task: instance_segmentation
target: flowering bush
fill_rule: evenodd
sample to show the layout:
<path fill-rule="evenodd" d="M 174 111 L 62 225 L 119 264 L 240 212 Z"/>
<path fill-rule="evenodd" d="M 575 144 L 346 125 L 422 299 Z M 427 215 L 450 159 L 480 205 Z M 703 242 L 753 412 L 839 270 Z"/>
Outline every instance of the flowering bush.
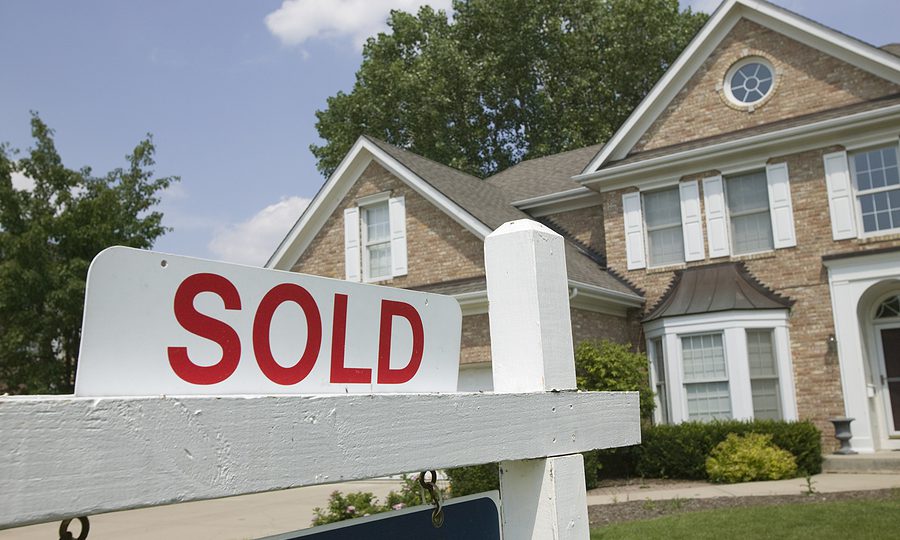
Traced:
<path fill-rule="evenodd" d="M 742 436 L 731 434 L 714 448 L 706 461 L 707 475 L 712 482 L 725 483 L 732 483 L 762 480 L 775 480 L 795 477 L 797 472 L 796 460 L 791 453 L 772 444 L 772 434 L 748 433 Z"/>
<path fill-rule="evenodd" d="M 373 494 L 368 492 L 354 492 L 344 495 L 339 491 L 335 491 L 331 494 L 326 508 L 314 508 L 314 518 L 311 525 L 316 526 L 393 510 L 400 510 L 407 507 L 425 504 L 430 504 L 431 500 L 423 500 L 423 494 L 416 477 L 403 476 L 404 483 L 399 492 L 392 491 L 387 495 L 385 503 L 381 504 Z M 443 498 L 447 497 L 447 490 L 441 489 Z"/>

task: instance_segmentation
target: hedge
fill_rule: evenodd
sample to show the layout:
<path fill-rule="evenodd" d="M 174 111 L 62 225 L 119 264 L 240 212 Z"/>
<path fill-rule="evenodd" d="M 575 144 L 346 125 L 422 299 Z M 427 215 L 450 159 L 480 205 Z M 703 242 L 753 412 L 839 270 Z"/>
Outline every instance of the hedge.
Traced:
<path fill-rule="evenodd" d="M 748 433 L 771 434 L 773 444 L 789 452 L 796 458 L 798 475 L 821 473 L 822 453 L 820 432 L 810 421 L 792 422 L 768 420 L 740 421 L 731 420 L 705 423 L 689 422 L 676 425 L 649 426 L 642 428 L 642 442 L 639 446 L 597 451 L 600 473 L 603 477 L 634 476 L 653 478 L 707 479 L 706 461 L 713 449 L 731 433 L 740 435 Z"/>
<path fill-rule="evenodd" d="M 450 483 L 451 496 L 456 497 L 499 489 L 499 468 L 497 463 L 486 464 L 448 469 L 446 473 Z M 583 453 L 586 488 L 593 489 L 598 486 L 600 468 L 597 453 L 593 452 Z"/>

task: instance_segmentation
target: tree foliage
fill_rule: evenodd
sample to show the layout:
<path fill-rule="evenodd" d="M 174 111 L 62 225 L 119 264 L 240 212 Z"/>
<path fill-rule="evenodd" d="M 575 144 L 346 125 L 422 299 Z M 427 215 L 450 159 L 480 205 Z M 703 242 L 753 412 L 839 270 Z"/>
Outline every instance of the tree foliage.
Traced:
<path fill-rule="evenodd" d="M 64 165 L 55 147 L 52 130 L 34 113 L 30 124 L 35 145 L 22 159 L 14 159 L 19 152 L 0 144 L 0 389 L 15 393 L 64 393 L 72 391 L 79 345 L 87 270 L 94 255 L 114 244 L 148 249 L 167 230 L 162 224 L 162 214 L 153 209 L 159 201 L 158 194 L 177 177 L 154 178 L 152 170 L 155 149 L 150 136 L 139 142 L 127 159 L 127 167 L 115 169 L 101 177 L 94 177 L 90 168 L 74 170 Z M 12 180 L 17 173 L 34 181 L 32 189 L 16 189 Z"/>
<path fill-rule="evenodd" d="M 678 0 L 455 0 L 451 18 L 426 6 L 415 15 L 393 10 L 388 20 L 390 31 L 368 39 L 352 91 L 329 97 L 326 110 L 317 111 L 317 129 L 325 144 L 310 146 L 322 173 L 330 176 L 358 136 L 366 133 L 476 175 L 490 175 L 520 161 L 602 142 L 614 132 L 678 55 L 708 17 L 704 14 L 679 10 Z"/>

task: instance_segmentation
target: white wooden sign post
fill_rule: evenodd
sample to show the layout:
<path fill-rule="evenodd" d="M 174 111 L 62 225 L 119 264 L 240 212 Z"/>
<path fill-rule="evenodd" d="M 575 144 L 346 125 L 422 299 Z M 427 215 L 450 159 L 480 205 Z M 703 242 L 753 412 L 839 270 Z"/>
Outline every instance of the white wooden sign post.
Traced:
<path fill-rule="evenodd" d="M 106 512 L 467 465 L 501 462 L 501 507 L 505 539 L 589 538 L 581 451 L 640 443 L 638 393 L 576 392 L 562 238 L 532 221 L 508 223 L 489 236 L 485 244 L 495 393 L 370 393 L 327 395 L 297 395 L 266 392 L 262 395 L 109 395 L 107 384 L 102 397 L 56 396 L 0 397 L 0 529 Z M 402 340 L 415 343 L 416 337 L 399 333 L 400 365 L 384 364 L 402 370 L 417 353 L 403 349 Z M 362 368 L 350 355 L 342 365 L 333 354 L 316 364 Z M 353 291 L 320 291 L 323 299 L 349 294 L 348 310 L 353 308 Z M 397 300 L 429 311 L 406 291 Z M 429 347 L 428 315 L 422 315 L 424 348 Z M 126 339 L 116 353 L 122 357 L 147 351 L 130 351 Z M 265 299 L 270 284 L 243 298 Z M 421 373 L 432 373 L 427 353 L 421 357 Z M 277 272 L 279 281 L 296 279 Z M 230 321 L 240 335 L 241 321 Z M 163 353 L 182 344 L 167 343 Z M 322 323 L 336 317 L 323 312 Z M 323 335 L 338 335 L 323 326 Z M 253 363 L 242 356 L 237 365 Z M 357 315 L 348 312 L 349 326 Z M 150 354 L 143 362 L 158 361 Z"/>

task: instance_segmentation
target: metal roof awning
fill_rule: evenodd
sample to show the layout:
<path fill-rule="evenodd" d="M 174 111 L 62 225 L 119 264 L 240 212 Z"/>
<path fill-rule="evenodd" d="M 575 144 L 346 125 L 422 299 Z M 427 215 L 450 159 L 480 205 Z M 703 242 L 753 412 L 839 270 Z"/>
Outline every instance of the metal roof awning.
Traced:
<path fill-rule="evenodd" d="M 644 319 L 645 323 L 659 318 L 736 310 L 777 309 L 786 309 L 791 307 L 794 301 L 776 293 L 762 284 L 748 271 L 743 263 L 730 263 L 725 263 L 695 267 L 677 271 L 666 293 Z"/>

